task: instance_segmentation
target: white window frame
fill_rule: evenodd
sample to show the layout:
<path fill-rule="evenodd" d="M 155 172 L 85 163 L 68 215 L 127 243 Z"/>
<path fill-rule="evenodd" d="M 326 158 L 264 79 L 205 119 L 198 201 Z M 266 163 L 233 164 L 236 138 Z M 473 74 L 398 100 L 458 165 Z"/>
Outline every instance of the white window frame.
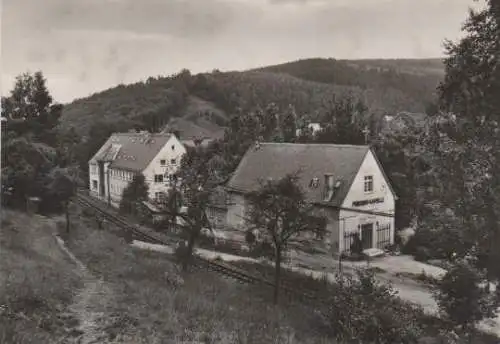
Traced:
<path fill-rule="evenodd" d="M 364 176 L 364 192 L 367 193 L 373 193 L 374 189 L 374 179 L 373 175 L 366 175 L 368 176 Z"/>

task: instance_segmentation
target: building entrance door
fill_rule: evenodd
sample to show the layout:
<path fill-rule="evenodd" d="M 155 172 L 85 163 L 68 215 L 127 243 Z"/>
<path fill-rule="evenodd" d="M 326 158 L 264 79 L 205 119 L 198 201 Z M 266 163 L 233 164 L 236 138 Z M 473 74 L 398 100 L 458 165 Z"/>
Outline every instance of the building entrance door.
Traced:
<path fill-rule="evenodd" d="M 98 193 L 100 197 L 104 197 L 106 195 L 105 190 L 105 183 L 104 166 L 104 162 L 100 161 L 98 163 L 98 167 L 99 185 L 99 191 Z"/>
<path fill-rule="evenodd" d="M 361 238 L 363 249 L 363 250 L 367 249 L 372 248 L 373 244 L 373 223 L 368 223 L 370 224 L 365 224 L 361 225 Z"/>

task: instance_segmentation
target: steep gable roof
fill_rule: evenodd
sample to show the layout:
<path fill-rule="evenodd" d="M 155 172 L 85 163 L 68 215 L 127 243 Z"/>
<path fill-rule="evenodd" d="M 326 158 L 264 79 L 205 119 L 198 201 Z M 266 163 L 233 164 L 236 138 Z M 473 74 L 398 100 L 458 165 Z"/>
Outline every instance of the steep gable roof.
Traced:
<path fill-rule="evenodd" d="M 299 172 L 299 183 L 306 195 L 306 199 L 311 202 L 323 203 L 325 198 L 325 175 L 332 175 L 335 181 L 340 180 L 340 185 L 327 204 L 341 206 L 365 157 L 370 150 L 369 146 L 338 145 L 332 144 L 301 144 L 279 143 L 261 143 L 249 148 L 227 185 L 229 190 L 245 193 L 253 191 L 259 188 L 260 184 L 270 178 L 277 180 L 290 173 Z M 311 186 L 312 181 L 317 182 L 316 186 Z"/>
<path fill-rule="evenodd" d="M 113 133 L 106 142 L 90 161 L 90 163 L 98 161 L 106 161 L 111 162 L 110 168 L 122 169 L 137 172 L 142 172 L 156 156 L 172 136 L 172 134 L 163 133 L 157 134 L 151 134 L 144 131 L 139 133 Z"/>
<path fill-rule="evenodd" d="M 186 147 L 188 147 L 193 148 L 198 146 L 198 145 L 202 147 L 206 147 L 215 140 L 208 138 L 203 138 L 201 139 L 193 139 L 187 140 L 181 139 L 181 143 Z"/>

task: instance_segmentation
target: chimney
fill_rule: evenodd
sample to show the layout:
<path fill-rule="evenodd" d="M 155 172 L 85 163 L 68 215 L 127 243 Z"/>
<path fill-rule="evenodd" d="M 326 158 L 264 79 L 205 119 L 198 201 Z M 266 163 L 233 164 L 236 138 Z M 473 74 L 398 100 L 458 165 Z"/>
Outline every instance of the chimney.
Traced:
<path fill-rule="evenodd" d="M 335 188 L 335 180 L 333 175 L 331 174 L 325 174 L 325 194 L 324 201 L 328 202 L 331 201 L 332 198 L 334 194 Z"/>

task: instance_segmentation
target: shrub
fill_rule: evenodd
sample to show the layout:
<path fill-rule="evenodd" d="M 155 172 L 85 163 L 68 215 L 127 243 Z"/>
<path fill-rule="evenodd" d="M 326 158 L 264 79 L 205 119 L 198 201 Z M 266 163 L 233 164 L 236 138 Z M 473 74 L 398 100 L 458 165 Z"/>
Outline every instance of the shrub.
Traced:
<path fill-rule="evenodd" d="M 199 246 L 211 248 L 215 246 L 216 242 L 215 238 L 211 235 L 207 235 L 203 233 L 200 233 L 200 235 L 198 241 Z"/>
<path fill-rule="evenodd" d="M 423 246 L 420 246 L 416 248 L 414 255 L 415 260 L 422 262 L 425 262 L 431 258 L 431 254 L 429 249 L 428 248 Z"/>
<path fill-rule="evenodd" d="M 269 260 L 274 260 L 275 256 L 275 251 L 273 245 L 267 241 L 261 241 L 263 242 L 258 242 L 254 244 L 254 245 L 250 247 L 249 255 L 252 257 L 257 258 L 262 258 L 260 257 L 271 259 Z"/>
<path fill-rule="evenodd" d="M 349 341 L 377 343 L 381 344 L 398 343 L 417 343 L 422 333 L 422 326 L 419 320 L 423 313 L 421 309 L 402 302 L 394 297 L 395 293 L 391 286 L 377 283 L 375 279 L 373 271 L 365 270 L 359 270 L 357 279 L 349 278 L 340 278 L 333 296 L 332 305 L 327 312 L 327 318 L 329 322 L 329 329 L 339 341 Z"/>
<path fill-rule="evenodd" d="M 495 297 L 487 291 L 480 287 L 480 284 L 485 278 L 473 267 L 467 261 L 458 261 L 445 275 L 439 284 L 439 289 L 436 294 L 436 298 L 440 309 L 454 325 L 460 326 L 463 330 L 470 329 L 474 324 L 483 319 L 493 317 L 498 303 Z"/>
<path fill-rule="evenodd" d="M 174 256 L 177 262 L 180 263 L 184 262 L 184 261 L 186 258 L 188 252 L 187 251 L 187 247 L 184 241 L 180 241 L 176 247 L 175 248 L 174 252 Z"/>
<path fill-rule="evenodd" d="M 461 232 L 451 228 L 444 228 L 437 230 L 425 227 L 420 227 L 410 239 L 407 244 L 402 247 L 402 253 L 412 255 L 417 255 L 423 252 L 418 252 L 422 247 L 426 249 L 426 256 L 425 260 L 432 259 L 442 259 L 451 260 L 456 255 L 463 257 L 467 250 L 467 246 L 461 236 Z"/>
<path fill-rule="evenodd" d="M 256 238 L 255 234 L 251 231 L 246 231 L 245 234 L 245 241 L 250 247 L 256 243 Z"/>

